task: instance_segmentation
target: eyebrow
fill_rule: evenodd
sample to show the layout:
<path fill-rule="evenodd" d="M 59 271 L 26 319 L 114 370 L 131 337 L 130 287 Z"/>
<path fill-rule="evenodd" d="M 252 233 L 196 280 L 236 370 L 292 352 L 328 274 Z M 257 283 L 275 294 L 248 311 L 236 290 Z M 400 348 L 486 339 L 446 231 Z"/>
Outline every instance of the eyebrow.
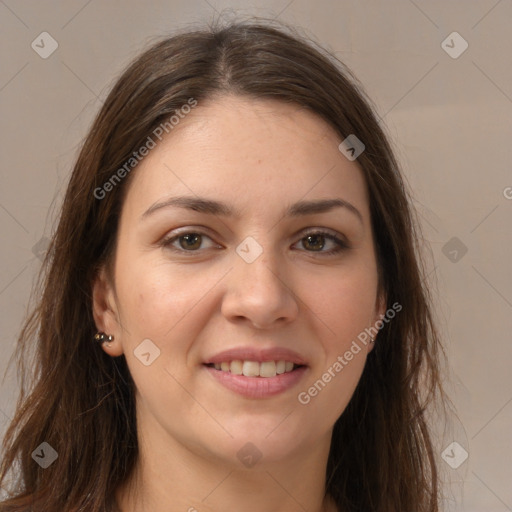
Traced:
<path fill-rule="evenodd" d="M 207 214 L 238 218 L 241 217 L 240 211 L 226 204 L 216 200 L 195 196 L 179 196 L 166 199 L 154 204 L 142 214 L 141 219 L 145 219 L 155 212 L 164 208 L 176 207 L 195 211 Z M 359 220 L 363 223 L 363 217 L 360 211 L 348 201 L 338 198 L 331 198 L 333 199 L 305 200 L 294 203 L 285 212 L 285 217 L 295 217 L 328 212 L 335 208 L 345 208 L 357 216 Z"/>

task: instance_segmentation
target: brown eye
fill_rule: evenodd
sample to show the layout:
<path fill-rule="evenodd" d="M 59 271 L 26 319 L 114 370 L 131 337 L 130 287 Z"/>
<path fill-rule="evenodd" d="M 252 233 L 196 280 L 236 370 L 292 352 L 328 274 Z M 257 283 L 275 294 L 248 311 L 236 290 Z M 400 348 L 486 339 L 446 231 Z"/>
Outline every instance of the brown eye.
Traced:
<path fill-rule="evenodd" d="M 172 251 L 184 254 L 184 253 L 203 252 L 199 249 L 210 249 L 215 247 L 210 237 L 202 233 L 189 231 L 182 234 L 176 234 L 163 239 L 160 243 L 161 246 Z M 203 246 L 206 241 L 210 245 Z"/>
<path fill-rule="evenodd" d="M 202 235 L 195 233 L 189 233 L 191 234 L 182 235 L 176 238 L 179 241 L 180 247 L 186 250 L 191 250 L 198 249 L 201 245 Z"/>
<path fill-rule="evenodd" d="M 315 251 L 321 251 L 325 245 L 325 237 L 320 234 L 312 234 L 314 235 L 309 235 L 303 238 L 303 245 L 305 248 L 309 248 Z"/>
<path fill-rule="evenodd" d="M 301 245 L 307 252 L 314 253 L 318 253 L 319 256 L 328 256 L 336 254 L 349 249 L 350 245 L 343 239 L 333 233 L 325 231 L 316 231 L 307 233 L 300 239 Z M 327 243 L 327 250 L 324 249 Z M 333 247 L 329 249 L 329 244 Z"/>

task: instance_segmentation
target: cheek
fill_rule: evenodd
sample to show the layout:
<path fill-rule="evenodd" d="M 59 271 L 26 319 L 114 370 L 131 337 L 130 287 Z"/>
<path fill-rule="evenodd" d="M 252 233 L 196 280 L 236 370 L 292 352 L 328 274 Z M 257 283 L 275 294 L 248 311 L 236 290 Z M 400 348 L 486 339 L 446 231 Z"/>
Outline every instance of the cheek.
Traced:
<path fill-rule="evenodd" d="M 306 296 L 310 299 L 306 302 L 325 327 L 324 347 L 332 358 L 334 352 L 338 354 L 344 352 L 363 330 L 371 326 L 375 311 L 377 284 L 377 277 L 375 269 L 368 265 L 361 265 L 341 270 L 339 273 L 330 275 L 313 286 L 309 285 L 305 290 L 309 290 Z"/>
<path fill-rule="evenodd" d="M 331 425 L 338 419 L 350 400 L 361 376 L 366 361 L 368 336 L 363 331 L 371 326 L 375 309 L 377 278 L 376 272 L 371 265 L 361 265 L 358 269 L 354 266 L 323 282 L 323 286 L 318 286 L 314 294 L 308 294 L 311 300 L 308 304 L 321 321 L 323 335 L 320 340 L 323 347 L 324 353 L 312 373 L 306 384 L 300 391 L 297 398 L 302 407 L 306 407 L 311 418 L 322 416 L 325 425 Z"/>
<path fill-rule="evenodd" d="M 122 317 L 125 328 L 123 339 L 124 353 L 132 376 L 147 406 L 152 408 L 154 416 L 164 415 L 170 407 L 179 408 L 186 404 L 190 405 L 189 400 L 177 382 L 184 381 L 188 372 L 187 359 L 191 346 L 203 327 L 202 318 L 206 318 L 204 310 L 207 301 L 202 300 L 216 280 L 211 277 L 182 272 L 166 263 L 139 260 L 136 264 L 130 265 L 120 261 L 118 277 L 118 292 L 122 305 Z M 148 366 L 137 356 L 148 351 L 150 355 L 152 361 Z M 143 345 L 149 349 L 141 350 L 143 340 L 150 340 L 155 345 Z"/>
<path fill-rule="evenodd" d="M 313 423 L 317 423 L 325 429 L 330 429 L 346 408 L 356 388 L 361 376 L 366 359 L 366 351 L 362 349 L 354 355 L 351 350 L 351 359 L 347 360 L 345 356 L 340 354 L 330 364 L 323 368 L 311 378 L 306 386 L 300 390 L 297 396 L 297 401 L 306 414 L 306 418 Z M 322 421 L 318 421 L 320 417 Z"/>
<path fill-rule="evenodd" d="M 126 259 L 119 259 L 117 279 L 117 287 L 122 307 L 121 312 L 123 324 L 128 335 L 128 342 L 132 349 L 144 339 L 149 338 L 161 349 L 163 357 L 169 353 L 169 359 L 176 361 L 182 358 L 176 357 L 180 352 L 185 353 L 191 342 L 201 330 L 204 323 L 212 313 L 209 309 L 207 295 L 223 275 L 213 271 L 205 272 L 185 270 L 168 262 L 156 261 L 149 258 L 136 260 L 132 264 Z"/>

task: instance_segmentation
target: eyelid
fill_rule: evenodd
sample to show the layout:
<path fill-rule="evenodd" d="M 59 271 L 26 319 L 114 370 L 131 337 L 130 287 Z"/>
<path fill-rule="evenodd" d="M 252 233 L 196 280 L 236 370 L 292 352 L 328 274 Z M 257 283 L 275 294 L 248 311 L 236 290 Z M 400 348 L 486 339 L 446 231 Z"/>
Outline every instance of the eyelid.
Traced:
<path fill-rule="evenodd" d="M 328 228 L 319 226 L 315 227 L 316 226 L 312 226 L 303 229 L 298 232 L 294 235 L 294 238 L 298 236 L 302 238 L 310 234 L 321 234 L 330 235 L 339 239 L 348 245 L 349 243 L 348 239 L 344 234 L 333 229 Z"/>
<path fill-rule="evenodd" d="M 317 254 L 321 256 L 329 256 L 351 248 L 351 245 L 346 236 L 341 233 L 329 228 L 321 227 L 308 227 L 299 231 L 292 236 L 299 239 L 293 245 L 301 242 L 306 236 L 315 235 L 322 235 L 327 239 L 332 241 L 337 247 L 328 251 L 312 251 L 302 250 L 302 252 L 313 254 Z M 209 234 L 210 230 L 205 227 L 186 226 L 173 231 L 172 234 L 164 236 L 158 245 L 180 254 L 191 254 L 204 252 L 205 249 L 191 250 L 179 249 L 172 246 L 172 243 L 176 241 L 180 237 L 189 234 L 196 234 L 208 238 L 219 248 L 219 244 L 215 243 Z"/>
<path fill-rule="evenodd" d="M 206 237 L 210 239 L 217 248 L 221 245 L 214 242 L 211 235 L 209 234 L 210 230 L 203 226 L 199 227 L 191 226 L 186 226 L 182 228 L 178 228 L 171 233 L 164 236 L 157 244 L 159 246 L 170 249 L 172 251 L 182 253 L 199 253 L 199 250 L 193 251 L 187 251 L 183 249 L 175 249 L 171 244 L 182 236 L 189 234 L 196 234 L 202 237 Z"/>
<path fill-rule="evenodd" d="M 319 227 L 309 227 L 300 231 L 296 234 L 299 238 L 294 245 L 301 242 L 305 237 L 313 235 L 321 235 L 335 244 L 336 248 L 326 251 L 309 251 L 305 250 L 300 252 L 305 252 L 309 254 L 317 255 L 325 257 L 335 256 L 344 251 L 351 249 L 352 245 L 344 234 L 341 233 L 329 228 Z"/>

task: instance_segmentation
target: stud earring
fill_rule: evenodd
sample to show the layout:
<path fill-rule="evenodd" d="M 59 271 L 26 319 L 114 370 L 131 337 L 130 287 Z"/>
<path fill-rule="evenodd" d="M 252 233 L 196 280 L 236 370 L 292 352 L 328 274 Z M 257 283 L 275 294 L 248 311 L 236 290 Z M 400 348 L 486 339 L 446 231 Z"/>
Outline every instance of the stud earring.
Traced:
<path fill-rule="evenodd" d="M 112 335 L 108 335 L 103 332 L 97 332 L 94 337 L 94 341 L 101 345 L 105 342 L 108 344 L 114 340 L 114 338 Z"/>

